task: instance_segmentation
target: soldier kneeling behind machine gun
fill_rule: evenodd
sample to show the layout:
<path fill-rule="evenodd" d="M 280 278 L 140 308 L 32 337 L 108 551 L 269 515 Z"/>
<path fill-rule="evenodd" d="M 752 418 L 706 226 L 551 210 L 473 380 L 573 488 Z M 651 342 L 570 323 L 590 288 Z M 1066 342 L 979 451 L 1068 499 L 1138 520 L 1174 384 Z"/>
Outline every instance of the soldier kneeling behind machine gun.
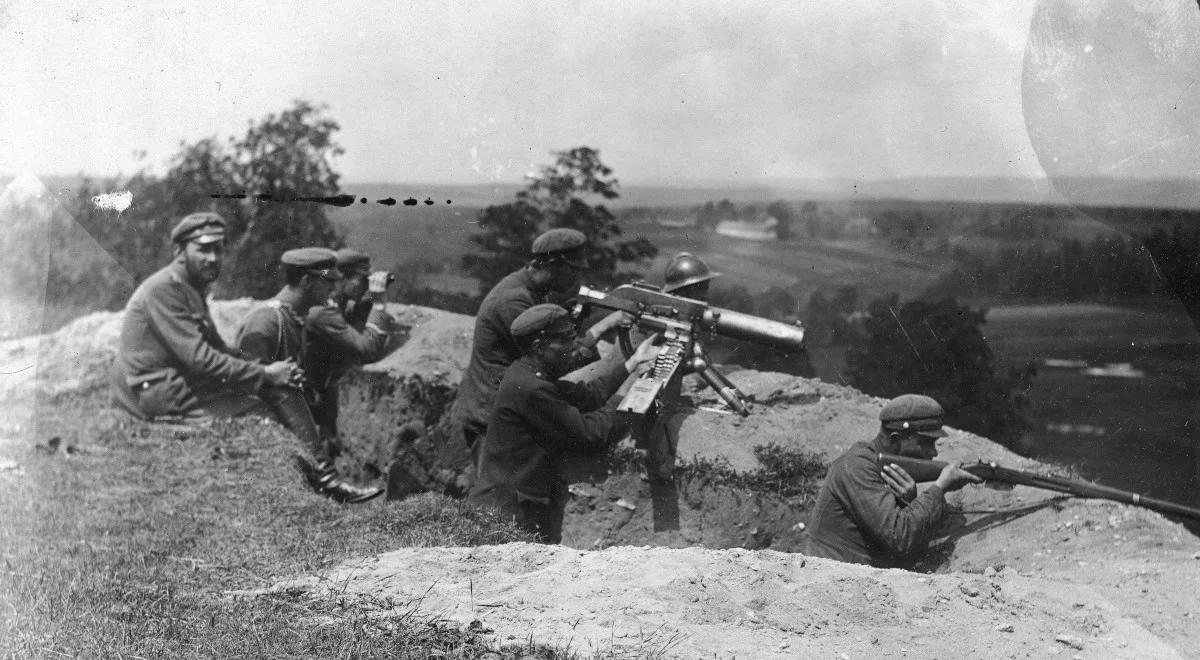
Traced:
<path fill-rule="evenodd" d="M 579 292 L 579 302 L 574 313 L 577 319 L 585 317 L 592 307 L 624 312 L 634 317 L 633 325 L 645 332 L 662 334 L 662 347 L 651 368 L 633 382 L 617 409 L 642 418 L 642 426 L 653 426 L 678 394 L 678 381 L 684 373 L 697 372 L 732 410 L 742 416 L 748 416 L 752 407 L 745 394 L 712 366 L 701 341 L 705 335 L 748 341 L 793 353 L 804 349 L 804 329 L 800 327 L 715 307 L 704 301 L 677 295 L 680 290 L 694 295 L 695 289 L 684 289 L 689 285 L 703 283 L 715 276 L 702 261 L 684 252 L 671 263 L 684 265 L 697 261 L 700 268 L 680 270 L 693 275 L 672 280 L 672 269 L 668 266 L 668 285 L 661 290 L 644 282 L 621 286 L 607 293 L 581 285 Z M 647 465 L 652 478 L 669 479 L 674 460 L 674 446 L 668 449 L 669 462 L 664 465 Z M 623 354 L 628 357 L 634 353 L 628 327 L 618 329 L 618 339 Z"/>

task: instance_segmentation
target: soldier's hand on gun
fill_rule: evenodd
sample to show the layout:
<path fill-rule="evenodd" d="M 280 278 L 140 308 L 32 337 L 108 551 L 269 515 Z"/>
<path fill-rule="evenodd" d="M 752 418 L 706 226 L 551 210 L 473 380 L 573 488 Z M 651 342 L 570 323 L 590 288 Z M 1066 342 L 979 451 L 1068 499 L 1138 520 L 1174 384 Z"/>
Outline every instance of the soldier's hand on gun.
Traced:
<path fill-rule="evenodd" d="M 302 374 L 299 367 L 294 360 L 290 359 L 283 361 L 278 361 L 264 366 L 265 378 L 268 384 L 275 386 L 286 386 L 292 383 L 298 371 Z"/>
<path fill-rule="evenodd" d="M 654 361 L 662 347 L 654 344 L 660 337 L 656 334 L 646 339 L 640 344 L 631 357 L 626 360 L 625 365 L 628 372 L 632 373 L 644 364 Z"/>
<path fill-rule="evenodd" d="M 383 294 L 391 283 L 396 279 L 390 272 L 381 270 L 375 272 L 368 276 L 368 292 L 372 294 Z"/>
<path fill-rule="evenodd" d="M 621 326 L 631 327 L 635 322 L 635 318 L 631 313 L 620 311 L 616 311 L 607 315 L 589 329 L 588 332 L 598 339 L 602 336 Z"/>
<path fill-rule="evenodd" d="M 935 483 L 942 488 L 944 492 L 949 492 L 957 490 L 970 483 L 982 483 L 982 479 L 963 469 L 959 464 L 951 463 L 944 467 Z"/>
<path fill-rule="evenodd" d="M 904 469 L 892 462 L 883 466 L 881 473 L 885 482 L 890 490 L 899 498 L 906 503 L 911 503 L 918 495 L 916 483 Z"/>

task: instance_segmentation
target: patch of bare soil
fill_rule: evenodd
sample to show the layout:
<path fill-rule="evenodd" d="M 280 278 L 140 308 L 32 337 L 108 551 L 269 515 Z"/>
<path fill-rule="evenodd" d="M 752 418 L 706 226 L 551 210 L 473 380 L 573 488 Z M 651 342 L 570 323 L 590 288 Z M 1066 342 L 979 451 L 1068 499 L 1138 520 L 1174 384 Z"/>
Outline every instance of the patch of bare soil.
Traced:
<path fill-rule="evenodd" d="M 327 589 L 420 600 L 420 607 L 462 624 L 489 627 L 502 640 L 528 638 L 581 650 L 605 649 L 631 656 L 702 657 L 1006 657 L 1163 658 L 1200 656 L 1200 541 L 1178 524 L 1152 512 L 1111 502 L 1076 500 L 1022 487 L 1007 491 L 971 486 L 949 497 L 957 511 L 918 573 L 843 564 L 803 557 L 805 501 L 694 478 L 653 486 L 633 472 L 611 473 L 594 463 L 572 490 L 562 548 L 517 544 L 472 548 L 407 549 L 353 561 L 316 576 L 298 576 L 271 589 L 302 589 L 320 597 Z M 342 399 L 343 429 L 365 474 L 381 472 L 388 457 L 396 454 L 425 489 L 449 490 L 465 458 L 444 423 L 469 348 L 471 318 L 433 310 L 396 305 L 392 310 L 408 328 L 401 346 L 389 358 L 352 375 Z M 881 401 L 844 387 L 777 374 L 738 370 L 728 377 L 757 402 L 749 419 L 722 413 L 713 393 L 692 383 L 684 390 L 688 411 L 681 430 L 680 457 L 727 461 L 737 471 L 757 468 L 754 446 L 770 444 L 833 458 L 849 445 L 874 434 Z M 0 343 L 0 357 L 6 365 L 36 356 L 35 374 L 0 380 L 0 405 L 11 411 L 38 394 L 99 385 L 113 353 L 119 314 L 89 316 L 53 335 Z M 1048 469 L 975 435 L 955 431 L 938 445 L 943 459 L 988 459 L 1022 469 Z M 213 309 L 223 329 L 237 321 L 240 303 L 219 303 Z"/>

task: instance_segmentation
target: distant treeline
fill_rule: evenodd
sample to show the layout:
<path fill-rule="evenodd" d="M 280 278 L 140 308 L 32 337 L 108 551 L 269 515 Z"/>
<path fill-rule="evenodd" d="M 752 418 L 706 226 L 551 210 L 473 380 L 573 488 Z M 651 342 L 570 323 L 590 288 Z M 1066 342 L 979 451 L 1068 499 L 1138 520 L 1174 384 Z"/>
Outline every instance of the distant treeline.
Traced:
<path fill-rule="evenodd" d="M 1179 286 L 1195 288 L 1200 282 L 1200 227 L 1177 224 L 1170 232 L 1161 228 L 1127 237 L 1116 233 L 1096 237 L 1090 240 L 1062 239 L 1055 248 L 1040 243 L 1001 246 L 992 253 L 975 253 L 955 249 L 956 267 L 925 293 L 929 299 L 952 294 L 963 297 L 1037 301 L 1093 301 L 1114 304 L 1140 303 L 1159 296 L 1179 294 Z"/>

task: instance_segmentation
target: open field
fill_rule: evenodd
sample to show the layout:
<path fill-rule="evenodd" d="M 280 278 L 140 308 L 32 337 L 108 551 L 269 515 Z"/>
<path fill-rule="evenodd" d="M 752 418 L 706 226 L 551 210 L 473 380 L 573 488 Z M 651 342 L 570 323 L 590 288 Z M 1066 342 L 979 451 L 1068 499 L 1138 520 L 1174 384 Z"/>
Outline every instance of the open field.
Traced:
<path fill-rule="evenodd" d="M 1076 466 L 1083 474 L 1114 486 L 1195 505 L 1200 504 L 1200 413 L 1200 336 L 1190 319 L 1182 313 L 1152 312 L 1095 305 L 992 307 L 984 331 L 1002 369 L 1032 360 L 1057 359 L 1080 360 L 1094 366 L 1125 362 L 1146 373 L 1144 378 L 1097 377 L 1084 375 L 1081 369 L 1041 367 L 1030 392 L 1029 418 L 1033 425 L 1027 441 L 1039 457 Z"/>

